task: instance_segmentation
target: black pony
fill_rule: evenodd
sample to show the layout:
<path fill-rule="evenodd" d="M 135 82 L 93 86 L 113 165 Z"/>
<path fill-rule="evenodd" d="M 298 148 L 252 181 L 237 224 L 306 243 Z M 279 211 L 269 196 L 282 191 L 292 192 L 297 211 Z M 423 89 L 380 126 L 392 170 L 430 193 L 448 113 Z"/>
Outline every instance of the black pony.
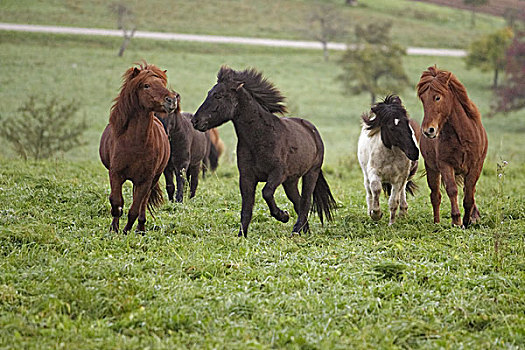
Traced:
<path fill-rule="evenodd" d="M 274 193 L 277 187 L 282 184 L 287 196 L 293 204 L 298 217 L 293 229 L 294 233 L 309 232 L 308 217 L 310 209 L 314 208 L 323 223 L 323 214 L 330 221 L 336 204 L 321 169 L 324 156 L 324 146 L 318 131 L 312 123 L 300 118 L 279 118 L 274 113 L 284 114 L 287 108 L 282 104 L 284 98 L 274 85 L 266 80 L 262 75 L 254 69 L 239 71 L 224 66 L 218 71 L 217 83 L 208 93 L 207 98 L 198 109 L 192 120 L 194 127 L 199 130 L 204 131 L 232 120 L 238 137 L 237 152 L 237 160 L 240 176 L 239 182 L 242 199 L 241 224 L 239 235 L 247 236 L 248 228 L 252 215 L 256 186 L 258 182 L 266 182 L 262 194 L 270 210 L 271 216 L 284 223 L 289 220 L 289 213 L 277 207 L 274 198 Z M 302 177 L 302 196 L 298 190 L 298 181 Z"/>

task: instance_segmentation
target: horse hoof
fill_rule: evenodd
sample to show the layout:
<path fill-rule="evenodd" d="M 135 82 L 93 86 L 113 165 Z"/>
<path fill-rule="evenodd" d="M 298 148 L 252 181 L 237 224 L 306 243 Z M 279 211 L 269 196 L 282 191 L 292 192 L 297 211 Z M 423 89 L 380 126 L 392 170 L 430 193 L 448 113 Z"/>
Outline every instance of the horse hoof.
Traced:
<path fill-rule="evenodd" d="M 290 238 L 293 238 L 297 236 L 301 236 L 301 233 L 296 231 L 293 231 L 290 236 Z"/>
<path fill-rule="evenodd" d="M 374 211 L 376 210 L 371 210 L 370 213 L 370 217 L 375 221 L 377 221 L 381 219 L 383 214 L 380 210 Z"/>
<path fill-rule="evenodd" d="M 280 211 L 276 217 L 277 220 L 281 222 L 286 223 L 288 222 L 290 217 L 288 212 L 286 211 Z"/>

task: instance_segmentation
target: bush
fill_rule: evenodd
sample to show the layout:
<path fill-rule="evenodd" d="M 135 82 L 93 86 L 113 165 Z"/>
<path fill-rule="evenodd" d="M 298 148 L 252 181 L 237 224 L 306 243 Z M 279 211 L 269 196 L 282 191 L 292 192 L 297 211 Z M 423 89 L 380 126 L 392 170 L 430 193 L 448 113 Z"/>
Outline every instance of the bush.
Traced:
<path fill-rule="evenodd" d="M 41 101 L 35 96 L 30 96 L 27 102 L 18 109 L 19 114 L 0 118 L 0 135 L 10 143 L 16 153 L 26 159 L 30 158 L 39 159 L 49 158 L 61 151 L 66 151 L 83 144 L 81 137 L 87 126 L 85 120 L 79 120 L 74 117 L 80 106 L 74 101 L 59 103 L 58 98 L 54 97 Z"/>

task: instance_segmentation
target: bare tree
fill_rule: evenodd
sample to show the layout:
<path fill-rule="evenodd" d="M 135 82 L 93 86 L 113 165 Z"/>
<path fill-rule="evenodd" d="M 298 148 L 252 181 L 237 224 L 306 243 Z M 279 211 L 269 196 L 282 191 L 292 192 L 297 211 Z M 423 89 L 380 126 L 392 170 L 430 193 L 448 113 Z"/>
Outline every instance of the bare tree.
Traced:
<path fill-rule="evenodd" d="M 327 61 L 329 56 L 328 51 L 328 42 L 343 36 L 346 32 L 344 19 L 338 14 L 337 8 L 327 5 L 322 5 L 312 12 L 308 19 L 309 23 L 309 35 L 313 37 L 322 44 L 324 57 L 325 61 Z"/>
<path fill-rule="evenodd" d="M 123 3 L 114 3 L 109 6 L 112 12 L 117 15 L 117 21 L 118 29 L 122 30 L 124 39 L 119 50 L 118 56 L 122 57 L 124 52 L 135 33 L 136 30 L 135 19 L 132 9 Z"/>

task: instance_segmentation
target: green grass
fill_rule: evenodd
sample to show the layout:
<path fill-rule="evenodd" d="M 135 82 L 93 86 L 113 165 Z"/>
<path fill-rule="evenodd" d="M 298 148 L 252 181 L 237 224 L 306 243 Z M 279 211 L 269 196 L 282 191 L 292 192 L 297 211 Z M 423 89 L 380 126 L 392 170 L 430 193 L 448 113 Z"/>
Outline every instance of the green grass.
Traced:
<path fill-rule="evenodd" d="M 19 348 L 216 348 L 441 348 L 517 348 L 525 345 L 524 244 L 525 210 L 523 194 L 524 167 L 507 169 L 503 191 L 498 190 L 498 177 L 492 163 L 487 165 L 478 188 L 477 199 L 483 215 L 482 224 L 467 230 L 450 227 L 450 210 L 444 199 L 442 225 L 433 225 L 426 186 L 420 178 L 421 192 L 409 201 L 409 215 L 389 228 L 386 218 L 377 224 L 367 218 L 359 168 L 338 166 L 326 174 L 339 205 L 334 222 L 322 227 L 317 218 L 312 218 L 312 234 L 289 239 L 292 223 L 281 224 L 271 218 L 258 190 L 249 239 L 237 239 L 240 204 L 235 166 L 223 164 L 216 175 L 201 182 L 197 197 L 182 204 L 167 204 L 148 222 L 146 235 L 109 233 L 108 183 L 104 169 L 97 161 L 26 162 L 2 159 L 0 163 L 0 241 L 0 347 Z M 277 202 L 292 213 L 292 208 L 281 189 L 277 193 Z M 497 256 L 493 239 L 502 236 Z M 126 185 L 125 198 L 129 207 L 131 191 Z"/>
<path fill-rule="evenodd" d="M 308 33 L 308 17 L 322 3 L 332 4 L 348 24 L 348 29 L 352 29 L 357 24 L 387 21 L 393 21 L 393 35 L 397 41 L 405 45 L 429 47 L 446 47 L 465 48 L 475 37 L 495 31 L 504 25 L 504 19 L 483 14 L 478 14 L 477 27 L 470 28 L 470 12 L 413 1 L 387 0 L 359 0 L 359 7 L 346 7 L 343 0 L 274 0 L 270 2 L 251 0 L 230 0 L 212 1 L 208 0 L 176 1 L 162 0 L 138 1 L 126 1 L 127 6 L 135 13 L 136 23 L 139 30 L 201 34 L 206 34 L 312 40 Z M 116 18 L 109 9 L 110 2 L 99 0 L 92 1 L 72 0 L 35 1 L 29 0 L 4 0 L 0 5 L 0 21 L 5 22 L 106 28 L 116 28 Z"/>
<path fill-rule="evenodd" d="M 86 145 L 45 162 L 19 161 L 2 139 L 0 145 L 0 231 L 0 348 L 120 349 L 125 348 L 274 348 L 319 349 L 422 348 L 520 348 L 525 346 L 524 244 L 525 220 L 525 138 L 521 112 L 489 118 L 491 74 L 466 70 L 462 60 L 455 58 L 405 57 L 404 64 L 413 87 L 424 69 L 433 63 L 456 73 L 481 111 L 489 137 L 489 153 L 476 193 L 483 222 L 467 230 L 450 227 L 450 207 L 444 194 L 441 225 L 433 225 L 426 180 L 419 178 L 420 193 L 409 199 L 409 215 L 389 228 L 386 218 L 376 224 L 367 217 L 362 175 L 355 156 L 360 114 L 369 108 L 369 95 L 344 96 L 335 77 L 340 73 L 336 52 L 328 63 L 323 62 L 322 52 L 265 48 L 133 40 L 123 59 L 115 56 L 121 40 L 97 38 L 0 32 L 0 116 L 11 114 L 32 94 L 80 101 L 80 116 L 90 120 L 85 136 Z M 312 234 L 289 239 L 293 223 L 282 224 L 271 218 L 258 190 L 249 239 L 238 239 L 240 199 L 234 149 L 236 139 L 230 124 L 219 128 L 228 149 L 216 174 L 201 182 L 196 198 L 181 204 L 166 203 L 153 219 L 148 215 L 146 235 L 109 233 L 109 184 L 106 171 L 97 158 L 98 141 L 125 69 L 143 58 L 168 70 L 169 83 L 182 95 L 183 110 L 194 111 L 203 100 L 222 63 L 240 69 L 251 65 L 261 69 L 284 93 L 294 114 L 314 121 L 326 142 L 325 174 L 339 205 L 334 221 L 323 226 L 312 216 Z M 413 118 L 420 121 L 423 113 L 413 88 L 399 92 Z M 276 194 L 277 203 L 292 214 L 293 208 L 280 188 Z M 504 177 L 498 177 L 497 162 L 509 161 Z M 131 201 L 131 187 L 125 186 L 125 214 Z M 28 9 L 28 16 L 39 8 L 48 12 L 50 1 Z M 385 198 L 381 199 L 382 209 L 387 210 Z"/>

